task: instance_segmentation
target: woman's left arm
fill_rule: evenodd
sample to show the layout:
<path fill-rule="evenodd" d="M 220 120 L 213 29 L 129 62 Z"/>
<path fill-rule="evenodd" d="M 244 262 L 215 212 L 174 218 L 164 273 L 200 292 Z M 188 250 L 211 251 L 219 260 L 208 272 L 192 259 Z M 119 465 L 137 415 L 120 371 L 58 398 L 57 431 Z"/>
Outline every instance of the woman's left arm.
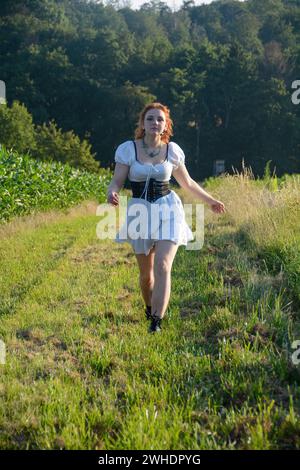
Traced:
<path fill-rule="evenodd" d="M 184 163 L 175 170 L 174 169 L 172 174 L 180 186 L 185 190 L 198 199 L 199 199 L 208 204 L 213 212 L 217 213 L 221 213 L 225 212 L 225 205 L 220 201 L 214 198 L 202 188 L 201 188 L 199 184 L 194 181 L 189 174 Z"/>

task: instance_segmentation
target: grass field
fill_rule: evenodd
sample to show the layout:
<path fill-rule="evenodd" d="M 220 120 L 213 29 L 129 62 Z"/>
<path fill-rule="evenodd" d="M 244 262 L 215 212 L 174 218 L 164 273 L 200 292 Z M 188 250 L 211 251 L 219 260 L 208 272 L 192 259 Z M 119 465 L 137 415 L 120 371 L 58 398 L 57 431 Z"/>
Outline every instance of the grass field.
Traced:
<path fill-rule="evenodd" d="M 148 334 L 138 282 L 138 268 L 130 246 L 97 239 L 96 234 L 96 205 L 92 201 L 63 212 L 57 211 L 16 219 L 0 228 L 0 280 L 1 286 L 0 335 L 6 346 L 6 363 L 0 366 L 0 449 L 300 449 L 300 366 L 292 362 L 293 340 L 300 340 L 300 177 L 287 178 L 279 187 L 274 181 L 256 181 L 246 172 L 212 180 L 207 189 L 226 204 L 226 215 L 215 215 L 205 207 L 205 243 L 200 251 L 186 251 L 184 247 L 179 248 L 172 270 L 172 295 L 162 333 L 153 335 Z M 187 196 L 178 191 L 186 202 Z"/>

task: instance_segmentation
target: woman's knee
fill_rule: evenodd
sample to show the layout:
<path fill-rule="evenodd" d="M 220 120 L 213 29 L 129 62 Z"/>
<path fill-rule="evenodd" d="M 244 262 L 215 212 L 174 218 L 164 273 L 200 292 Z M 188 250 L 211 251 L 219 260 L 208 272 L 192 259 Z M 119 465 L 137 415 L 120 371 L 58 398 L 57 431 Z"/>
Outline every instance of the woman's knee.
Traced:
<path fill-rule="evenodd" d="M 151 286 L 154 282 L 154 273 L 150 271 L 151 272 L 141 272 L 140 275 L 140 282 L 144 285 Z"/>
<path fill-rule="evenodd" d="M 166 275 L 170 273 L 172 268 L 172 262 L 166 258 L 160 258 L 162 259 L 155 260 L 154 268 L 155 276 L 159 276 Z"/>

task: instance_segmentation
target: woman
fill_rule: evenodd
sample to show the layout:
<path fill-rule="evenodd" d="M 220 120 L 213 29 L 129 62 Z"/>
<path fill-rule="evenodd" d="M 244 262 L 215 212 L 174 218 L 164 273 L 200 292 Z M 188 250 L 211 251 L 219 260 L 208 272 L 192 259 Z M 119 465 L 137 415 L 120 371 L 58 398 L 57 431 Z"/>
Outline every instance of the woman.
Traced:
<path fill-rule="evenodd" d="M 225 208 L 223 203 L 215 199 L 201 188 L 190 176 L 185 166 L 185 156 L 181 148 L 174 142 L 169 142 L 173 125 L 168 107 L 158 103 L 150 103 L 140 112 L 138 126 L 135 132 L 135 140 L 126 141 L 118 146 L 115 155 L 116 166 L 113 178 L 108 188 L 107 201 L 116 207 L 120 204 L 118 195 L 128 175 L 134 196 L 128 202 L 126 222 L 117 236 L 115 241 L 122 242 L 127 241 L 132 245 L 140 269 L 140 286 L 146 306 L 146 317 L 152 321 L 148 332 L 157 332 L 161 330 L 161 323 L 169 303 L 171 283 L 171 270 L 173 261 L 179 245 L 185 245 L 194 238 L 185 220 L 183 208 L 181 201 L 177 194 L 169 189 L 169 181 L 172 174 L 181 187 L 195 197 L 208 204 L 214 212 L 219 213 L 225 212 Z M 138 225 L 143 227 L 139 234 L 137 226 L 133 224 L 136 212 L 143 213 L 142 224 Z M 120 234 L 124 232 L 125 227 L 126 236 L 121 239 Z M 134 226 L 135 231 L 129 230 L 130 224 Z M 157 208 L 159 212 L 152 211 Z"/>

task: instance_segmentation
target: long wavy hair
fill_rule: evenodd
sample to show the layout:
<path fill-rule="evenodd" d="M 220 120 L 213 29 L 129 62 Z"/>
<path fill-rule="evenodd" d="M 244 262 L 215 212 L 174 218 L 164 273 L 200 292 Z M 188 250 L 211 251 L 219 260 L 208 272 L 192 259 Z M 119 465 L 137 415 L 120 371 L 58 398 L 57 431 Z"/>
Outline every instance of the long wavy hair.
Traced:
<path fill-rule="evenodd" d="M 137 124 L 137 128 L 135 130 L 135 139 L 142 139 L 145 134 L 145 130 L 143 129 L 144 123 L 144 119 L 147 112 L 152 109 L 158 109 L 162 110 L 165 114 L 166 120 L 166 126 L 164 131 L 161 137 L 161 141 L 165 143 L 169 142 L 170 138 L 173 134 L 173 122 L 170 116 L 170 111 L 168 107 L 162 104 L 157 102 L 153 102 L 146 105 L 139 115 L 139 119 Z"/>

